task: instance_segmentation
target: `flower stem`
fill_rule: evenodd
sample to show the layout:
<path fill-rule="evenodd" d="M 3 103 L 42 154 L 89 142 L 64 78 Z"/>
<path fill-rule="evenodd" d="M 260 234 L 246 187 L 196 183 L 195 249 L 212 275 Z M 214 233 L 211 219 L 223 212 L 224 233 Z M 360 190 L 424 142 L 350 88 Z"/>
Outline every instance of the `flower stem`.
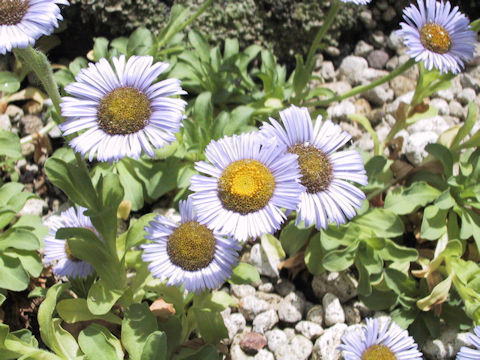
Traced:
<path fill-rule="evenodd" d="M 33 71 L 41 82 L 45 90 L 52 101 L 59 118 L 61 119 L 61 109 L 60 107 L 61 99 L 57 84 L 54 78 L 51 66 L 45 54 L 29 46 L 23 49 L 19 48 L 13 50 L 16 56 L 22 63 Z"/>
<path fill-rule="evenodd" d="M 323 24 L 317 33 L 313 41 L 308 53 L 306 62 L 307 68 L 309 65 L 313 65 L 314 57 L 319 46 L 321 41 L 330 27 L 338 12 L 340 8 L 340 1 L 336 0 L 332 0 L 332 4 L 327 15 Z"/>
<path fill-rule="evenodd" d="M 56 124 L 54 121 L 50 121 L 50 122 L 37 132 L 35 133 L 24 137 L 20 140 L 20 144 L 24 144 L 32 142 L 36 137 L 46 134 L 56 126 Z"/>
<path fill-rule="evenodd" d="M 337 101 L 341 101 L 350 97 L 357 95 L 389 81 L 399 75 L 403 73 L 411 67 L 416 63 L 414 59 L 410 58 L 409 60 L 400 66 L 387 75 L 383 77 L 376 80 L 369 84 L 358 86 L 343 94 L 339 95 L 326 99 L 307 104 L 307 106 L 324 106 Z"/>

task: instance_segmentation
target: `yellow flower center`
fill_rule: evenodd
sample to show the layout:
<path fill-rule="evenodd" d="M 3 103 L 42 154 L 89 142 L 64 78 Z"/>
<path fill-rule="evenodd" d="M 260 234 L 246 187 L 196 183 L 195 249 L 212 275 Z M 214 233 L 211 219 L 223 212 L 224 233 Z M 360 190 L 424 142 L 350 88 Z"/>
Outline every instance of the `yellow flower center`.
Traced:
<path fill-rule="evenodd" d="M 65 252 L 67 256 L 68 259 L 74 262 L 80 262 L 81 260 L 75 257 L 72 253 L 69 247 L 68 242 L 69 241 L 65 241 Z"/>
<path fill-rule="evenodd" d="M 196 271 L 207 267 L 214 258 L 216 242 L 212 231 L 205 226 L 195 221 L 190 221 L 180 225 L 168 238 L 167 248 L 167 252 L 172 263 L 187 271 Z"/>
<path fill-rule="evenodd" d="M 436 53 L 442 54 L 447 53 L 450 49 L 452 44 L 451 39 L 449 34 L 445 28 L 437 24 L 433 23 L 426 23 L 420 31 L 420 37 L 421 41 L 425 48 Z"/>
<path fill-rule="evenodd" d="M 16 25 L 22 20 L 28 9 L 29 1 L 27 0 L 0 0 L 0 25 Z"/>
<path fill-rule="evenodd" d="M 130 87 L 120 87 L 110 92 L 101 100 L 97 114 L 99 125 L 105 132 L 111 135 L 123 135 L 137 132 L 145 127 L 148 123 L 151 113 L 150 101 L 147 96 L 138 90 Z"/>
<path fill-rule="evenodd" d="M 308 193 L 318 193 L 327 189 L 333 179 L 333 167 L 327 155 L 323 152 L 312 145 L 297 144 L 289 148 L 288 152 L 298 155 L 298 161 L 301 172 L 301 182 L 306 188 Z"/>
<path fill-rule="evenodd" d="M 397 359 L 394 353 L 387 347 L 383 345 L 373 345 L 367 349 L 362 355 L 361 360 L 397 360 Z"/>
<path fill-rule="evenodd" d="M 275 187 L 275 178 L 269 169 L 263 164 L 256 160 L 247 159 L 233 162 L 226 167 L 218 181 L 219 195 L 223 205 L 227 209 L 243 214 L 243 215 L 260 210 L 266 206 L 273 194 Z"/>

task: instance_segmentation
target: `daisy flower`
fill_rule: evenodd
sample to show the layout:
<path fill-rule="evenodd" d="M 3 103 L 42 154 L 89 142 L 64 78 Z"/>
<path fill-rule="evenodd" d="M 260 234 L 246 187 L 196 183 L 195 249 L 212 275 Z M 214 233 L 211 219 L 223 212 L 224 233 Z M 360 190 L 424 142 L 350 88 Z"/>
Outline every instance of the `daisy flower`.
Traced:
<path fill-rule="evenodd" d="M 470 342 L 476 349 L 473 349 L 468 347 L 462 346 L 459 352 L 457 353 L 456 360 L 476 360 L 480 359 L 480 326 L 476 326 L 474 329 L 474 334 L 470 333 L 467 337 Z"/>
<path fill-rule="evenodd" d="M 75 277 L 86 277 L 91 274 L 94 270 L 93 266 L 86 262 L 74 257 L 71 252 L 65 239 L 56 239 L 56 232 L 62 228 L 67 228 L 80 227 L 89 229 L 99 236 L 92 224 L 90 218 L 82 214 L 88 209 L 79 206 L 76 210 L 73 206 L 61 213 L 59 217 L 54 217 L 49 225 L 49 231 L 44 240 L 44 256 L 43 263 L 46 265 L 53 265 L 53 272 L 59 276 Z"/>
<path fill-rule="evenodd" d="M 195 192 L 192 196 L 193 202 L 200 222 L 206 224 L 210 229 L 222 231 L 241 241 L 246 240 L 250 237 L 256 238 L 266 233 L 271 233 L 278 229 L 285 219 L 282 209 L 295 209 L 303 188 L 299 183 L 300 173 L 295 155 L 279 152 L 275 145 L 261 144 L 258 133 L 249 133 L 238 136 L 226 137 L 218 141 L 212 140 L 206 148 L 206 158 L 210 163 L 202 161 L 196 163 L 195 167 L 199 172 L 207 175 L 192 175 L 190 189 Z"/>
<path fill-rule="evenodd" d="M 451 72 L 459 73 L 464 66 L 464 62 L 468 62 L 473 58 L 475 49 L 475 33 L 471 30 L 468 18 L 460 12 L 458 6 L 451 8 L 450 2 L 440 2 L 433 0 L 417 0 L 418 7 L 412 4 L 404 10 L 404 21 L 400 25 L 402 29 L 398 31 L 398 35 L 404 37 L 404 43 L 408 48 L 407 53 L 417 61 L 424 61 L 426 69 L 431 70 L 436 67 L 441 73 Z"/>
<path fill-rule="evenodd" d="M 113 67 L 104 57 L 96 64 L 90 63 L 88 68 L 82 69 L 76 77 L 76 81 L 65 87 L 66 92 L 74 96 L 62 98 L 62 115 L 68 120 L 59 126 L 66 136 L 80 131 L 87 130 L 70 141 L 70 145 L 84 156 L 88 153 L 90 162 L 96 156 L 99 161 L 117 161 L 126 156 L 138 159 L 142 151 L 153 157 L 155 148 L 159 148 L 176 140 L 175 133 L 179 131 L 186 103 L 183 99 L 169 97 L 175 95 L 187 94 L 181 88 L 179 79 L 168 79 L 153 84 L 156 78 L 168 68 L 169 64 L 160 62 L 153 64 L 153 56 L 132 56 L 127 60 L 123 55 L 118 58 L 112 57 Z"/>
<path fill-rule="evenodd" d="M 43 35 L 50 35 L 58 25 L 58 20 L 63 20 L 59 8 L 56 4 L 69 5 L 68 0 L 0 0 L 0 54 L 5 54 L 15 48 L 25 48 L 30 45 L 34 45 L 35 41 Z"/>
<path fill-rule="evenodd" d="M 340 126 L 335 124 L 328 120 L 323 122 L 319 115 L 314 127 L 308 109 L 293 106 L 280 112 L 280 116 L 284 127 L 274 119 L 270 119 L 271 124 L 264 123 L 260 132 L 266 139 L 277 138 L 280 145 L 288 153 L 297 154 L 299 166 L 301 170 L 301 183 L 305 188 L 300 197 L 300 201 L 297 207 L 297 224 L 303 220 L 308 227 L 313 222 L 318 229 L 327 227 L 329 221 L 341 224 L 356 215 L 355 209 L 361 207 L 361 202 L 366 198 L 363 192 L 347 181 L 352 181 L 362 185 L 367 185 L 367 178 L 362 159 L 358 151 L 336 151 L 350 140 L 351 136 L 342 130 Z"/>
<path fill-rule="evenodd" d="M 419 351 L 417 345 L 412 337 L 408 335 L 408 331 L 402 329 L 394 322 L 390 323 L 389 321 L 381 328 L 378 319 L 367 318 L 365 327 L 362 328 L 363 332 L 356 331 L 348 333 L 342 337 L 342 345 L 338 348 L 343 350 L 344 360 L 422 360 L 422 355 Z"/>
<path fill-rule="evenodd" d="M 148 268 L 154 277 L 164 280 L 168 279 L 167 286 L 175 285 L 179 286 L 183 284 L 187 291 L 199 292 L 206 289 L 214 289 L 221 285 L 232 273 L 232 268 L 238 264 L 238 252 L 240 248 L 239 244 L 231 238 L 227 238 L 218 232 L 209 229 L 198 221 L 190 197 L 185 201 L 179 201 L 179 207 L 181 218 L 181 223 L 177 224 L 165 217 L 158 215 L 145 229 L 148 234 L 147 238 L 154 243 L 142 245 L 144 251 L 142 258 L 145 262 L 149 262 Z"/>

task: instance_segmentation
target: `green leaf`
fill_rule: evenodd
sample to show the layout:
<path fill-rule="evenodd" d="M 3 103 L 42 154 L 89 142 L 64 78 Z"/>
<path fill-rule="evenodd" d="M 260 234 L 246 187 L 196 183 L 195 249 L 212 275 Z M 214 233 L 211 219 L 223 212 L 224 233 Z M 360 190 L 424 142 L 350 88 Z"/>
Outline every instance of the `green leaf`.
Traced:
<path fill-rule="evenodd" d="M 0 251 L 4 250 L 8 248 L 13 248 L 23 250 L 35 250 L 39 249 L 40 245 L 38 240 L 36 236 L 29 231 L 19 228 L 11 228 L 6 231 L 0 235 Z"/>
<path fill-rule="evenodd" d="M 303 223 L 298 226 L 295 225 L 295 221 L 291 220 L 282 230 L 279 239 L 282 245 L 282 247 L 289 256 L 295 255 L 307 242 L 309 238 L 312 231 L 312 227 L 305 228 Z"/>
<path fill-rule="evenodd" d="M 38 320 L 40 328 L 40 334 L 44 343 L 58 355 L 64 358 L 72 359 L 79 355 L 78 353 L 79 349 L 75 339 L 67 332 L 60 327 L 59 319 L 53 319 L 53 314 L 55 310 L 57 300 L 64 291 L 68 289 L 69 284 L 59 283 L 49 289 L 46 297 L 39 307 L 38 316 Z"/>
<path fill-rule="evenodd" d="M 251 284 L 260 281 L 260 276 L 258 272 L 255 267 L 249 264 L 242 262 L 240 262 L 237 266 L 233 268 L 233 272 L 228 282 L 235 284 Z"/>
<path fill-rule="evenodd" d="M 30 279 L 28 273 L 24 269 L 19 259 L 12 257 L 8 256 L 5 254 L 0 254 L 0 288 L 2 288 L 14 291 L 22 291 L 26 289 L 29 283 Z"/>
<path fill-rule="evenodd" d="M 167 360 L 167 336 L 165 332 L 159 331 L 155 331 L 149 335 L 147 339 L 143 348 L 141 356 L 141 360 L 149 360 L 153 359 L 158 360 Z"/>
<path fill-rule="evenodd" d="M 384 271 L 385 279 L 387 286 L 400 296 L 405 295 L 413 296 L 415 291 L 416 285 L 415 281 L 409 277 L 409 276 L 402 272 L 392 268 L 386 268 Z"/>
<path fill-rule="evenodd" d="M 425 239 L 430 240 L 434 240 L 438 239 L 446 233 L 447 229 L 446 222 L 447 210 L 440 210 L 436 205 L 431 205 L 425 208 L 424 214 L 421 227 L 420 236 Z"/>
<path fill-rule="evenodd" d="M 449 149 L 440 144 L 432 143 L 426 146 L 425 149 L 428 153 L 432 155 L 440 161 L 443 167 L 445 174 L 447 178 L 452 176 L 453 170 L 453 157 Z"/>
<path fill-rule="evenodd" d="M 87 67 L 88 66 L 88 62 L 85 58 L 81 57 L 76 57 L 69 65 L 69 69 L 73 75 L 74 76 L 76 76 L 82 69 Z"/>
<path fill-rule="evenodd" d="M 372 287 L 371 295 L 367 296 L 362 296 L 364 295 L 359 294 L 359 298 L 369 309 L 377 311 L 384 310 L 389 308 L 397 302 L 398 296 L 392 291 L 380 291 Z"/>
<path fill-rule="evenodd" d="M 396 237 L 402 235 L 405 231 L 403 222 L 401 220 L 395 213 L 387 209 L 375 208 L 371 208 L 364 214 L 357 217 L 352 221 L 366 231 L 373 231 L 378 238 L 385 238 Z"/>
<path fill-rule="evenodd" d="M 210 58 L 210 54 L 209 47 L 207 40 L 199 33 L 197 31 L 191 30 L 188 34 L 188 38 L 190 43 L 193 47 L 195 51 L 195 52 L 200 58 L 202 62 L 209 62 Z"/>
<path fill-rule="evenodd" d="M 157 331 L 157 320 L 145 302 L 141 304 L 133 304 L 126 309 L 122 323 L 121 340 L 130 357 L 131 360 L 141 359 L 143 349 L 147 340 L 151 333 Z"/>
<path fill-rule="evenodd" d="M 96 193 L 90 178 L 88 171 L 85 164 L 81 164 L 69 162 L 63 160 L 55 157 L 50 157 L 45 164 L 45 171 L 50 181 L 59 188 L 75 203 L 89 209 L 97 209 L 98 205 Z"/>
<path fill-rule="evenodd" d="M 194 314 L 196 325 L 202 337 L 207 343 L 216 344 L 221 340 L 228 337 L 228 332 L 224 324 L 223 318 L 218 311 L 213 310 L 209 308 L 204 308 L 192 307 L 191 310 Z"/>
<path fill-rule="evenodd" d="M 385 239 L 385 247 L 379 252 L 381 257 L 385 260 L 389 261 L 398 262 L 412 262 L 418 260 L 418 252 L 416 249 L 407 247 L 401 246 L 397 244 L 393 241 L 389 239 Z"/>
<path fill-rule="evenodd" d="M 456 204 L 455 199 L 451 196 L 450 191 L 451 190 L 446 190 L 435 200 L 434 205 L 443 210 L 446 210 L 451 208 Z"/>
<path fill-rule="evenodd" d="M 86 321 L 90 320 L 99 319 L 115 324 L 121 325 L 122 321 L 119 317 L 115 315 L 110 312 L 106 314 L 102 315 L 96 315 L 91 313 L 88 308 L 86 299 L 79 298 L 75 299 L 66 299 L 61 301 L 57 304 L 56 309 L 61 318 L 68 323 L 75 323 L 81 321 Z"/>
<path fill-rule="evenodd" d="M 468 104 L 468 114 L 462 127 L 460 128 L 451 145 L 451 149 L 457 149 L 461 142 L 471 131 L 478 117 L 478 110 L 476 105 L 473 101 Z"/>
<path fill-rule="evenodd" d="M 443 303 L 447 299 L 450 289 L 452 282 L 452 277 L 451 275 L 436 285 L 433 289 L 430 295 L 421 299 L 417 301 L 417 305 L 421 310 L 425 311 L 429 311 L 433 305 L 439 303 Z"/>
<path fill-rule="evenodd" d="M 472 236 L 477 244 L 477 248 L 480 249 L 480 217 L 477 213 L 472 210 L 466 208 L 462 208 L 462 212 L 461 217 L 462 223 L 460 231 L 460 239 L 467 239 Z"/>
<path fill-rule="evenodd" d="M 4 255 L 9 257 L 16 258 L 20 261 L 23 268 L 31 277 L 39 277 L 42 270 L 43 270 L 43 266 L 40 259 L 40 256 L 37 251 L 17 250 L 12 249 L 4 250 Z"/>
<path fill-rule="evenodd" d="M 340 250 L 334 250 L 327 253 L 323 258 L 322 262 L 322 266 L 326 269 L 330 271 L 342 271 L 350 267 L 353 263 L 355 259 L 356 253 L 359 244 L 358 240 L 345 248 Z"/>
<path fill-rule="evenodd" d="M 137 246 L 145 241 L 145 237 L 146 233 L 144 229 L 157 215 L 153 213 L 151 213 L 143 216 L 133 223 L 129 229 L 126 234 L 126 243 L 125 250 L 127 251 L 136 246 Z"/>
<path fill-rule="evenodd" d="M 97 315 L 102 315 L 108 313 L 117 301 L 124 293 L 124 289 L 120 289 L 116 288 L 112 285 L 101 279 L 99 279 L 91 286 L 88 293 L 87 304 L 89 311 Z"/>
<path fill-rule="evenodd" d="M 231 113 L 227 124 L 224 126 L 222 136 L 227 135 L 229 136 L 234 134 L 239 133 L 248 125 L 251 118 L 255 111 L 252 107 L 246 106 L 237 106 Z"/>
<path fill-rule="evenodd" d="M 396 188 L 392 191 L 388 192 L 385 199 L 384 208 L 385 208 L 399 215 L 409 214 L 417 210 L 421 207 L 424 206 L 438 198 L 440 194 L 439 190 L 422 181 L 423 182 L 416 182 L 407 188 L 401 187 Z"/>
<path fill-rule="evenodd" d="M 115 348 L 108 340 L 106 335 L 105 335 L 104 331 L 108 331 L 107 329 L 97 324 L 89 325 L 85 330 L 81 331 L 78 337 L 78 343 L 80 347 L 84 353 L 89 359 L 102 360 L 106 360 L 123 359 L 123 353 L 120 358 Z"/>
<path fill-rule="evenodd" d="M 128 56 L 135 55 L 153 55 L 156 51 L 155 47 L 154 38 L 153 34 L 147 28 L 140 27 L 135 30 L 130 36 L 128 40 L 127 48 L 127 52 Z"/>
<path fill-rule="evenodd" d="M 203 346 L 193 354 L 182 359 L 184 360 L 218 360 L 219 357 L 217 349 L 211 344 L 207 344 Z"/>
<path fill-rule="evenodd" d="M 167 359 L 171 359 L 173 354 L 177 349 L 180 343 L 182 336 L 182 324 L 177 316 L 171 316 L 165 321 L 158 322 L 158 328 L 167 334 Z"/>
<path fill-rule="evenodd" d="M 98 62 L 101 58 L 107 58 L 108 56 L 108 46 L 109 42 L 107 38 L 101 37 L 97 37 L 99 38 L 94 38 L 94 61 Z"/>
<path fill-rule="evenodd" d="M 22 157 L 20 142 L 18 135 L 8 131 L 0 130 L 0 155 L 6 156 L 14 159 L 18 159 Z"/>
<path fill-rule="evenodd" d="M 60 69 L 54 73 L 54 78 L 56 82 L 59 86 L 64 87 L 71 83 L 75 81 L 75 79 L 73 75 L 70 70 L 62 69 Z"/>
<path fill-rule="evenodd" d="M 9 93 L 14 93 L 20 89 L 20 82 L 18 78 L 14 73 L 2 71 L 1 73 L 0 71 L 0 92 Z"/>
<path fill-rule="evenodd" d="M 142 182 L 137 178 L 134 170 L 128 165 L 132 164 L 126 160 L 122 159 L 115 164 L 115 166 L 119 176 L 121 184 L 125 192 L 124 199 L 131 202 L 131 210 L 136 211 L 140 210 L 144 206 L 144 202 L 143 189 Z"/>
<path fill-rule="evenodd" d="M 310 273 L 314 275 L 319 275 L 325 271 L 322 265 L 322 259 L 325 253 L 320 241 L 320 236 L 316 235 L 310 240 L 305 252 L 305 258 L 304 256 L 305 263 Z"/>

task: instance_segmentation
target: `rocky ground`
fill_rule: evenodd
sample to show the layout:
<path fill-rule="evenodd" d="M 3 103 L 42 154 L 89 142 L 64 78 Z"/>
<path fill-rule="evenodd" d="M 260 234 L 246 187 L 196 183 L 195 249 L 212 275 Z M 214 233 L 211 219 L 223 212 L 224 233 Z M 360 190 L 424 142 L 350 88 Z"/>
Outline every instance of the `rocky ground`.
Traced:
<path fill-rule="evenodd" d="M 389 318 L 386 313 L 372 312 L 358 301 L 356 291 L 357 281 L 351 273 L 330 273 L 312 277 L 305 271 L 299 274 L 293 282 L 268 261 L 260 245 L 255 243 L 244 253 L 244 259 L 257 267 L 261 275 L 261 282 L 252 285 L 226 286 L 222 289 L 238 299 L 239 307 L 228 308 L 222 313 L 230 336 L 226 341 L 230 346 L 231 360 L 251 359 L 286 360 L 331 360 L 342 359 L 337 348 L 344 333 L 358 330 L 365 317 L 379 317 L 384 321 Z M 356 44 L 352 55 L 340 58 L 341 50 L 329 49 L 330 61 L 319 57 L 317 73 L 326 81 L 323 85 L 340 94 L 358 85 L 368 83 L 383 76 L 409 59 L 402 42 L 393 32 L 386 35 L 380 32 L 373 32 L 367 41 L 363 40 Z M 480 107 L 480 47 L 476 57 L 463 73 L 455 78 L 450 89 L 440 91 L 429 99 L 429 103 L 438 109 L 438 115 L 429 119 L 423 119 L 399 134 L 403 139 L 402 152 L 412 165 L 418 165 L 426 155 L 423 149 L 428 142 L 436 142 L 439 135 L 451 127 L 464 121 L 467 111 L 466 106 L 471 100 Z M 367 152 L 373 150 L 373 143 L 369 135 L 361 128 L 347 119 L 348 114 L 357 113 L 366 115 L 382 141 L 395 122 L 393 115 L 401 101 L 409 102 L 416 84 L 417 70 L 412 68 L 401 76 L 360 96 L 332 104 L 328 109 L 328 116 L 353 135 L 353 146 Z M 27 190 L 39 194 L 39 199 L 29 199 L 21 213 L 47 216 L 57 210 L 66 200 L 62 193 L 48 182 L 43 170 L 44 155 L 63 142 L 59 130 L 55 127 L 44 141 L 25 145 L 23 151 L 27 160 L 21 160 L 16 165 L 19 181 L 25 184 Z M 18 133 L 22 137 L 37 133 L 45 123 L 41 110 L 26 101 L 22 106 L 10 104 L 0 116 L 0 128 Z M 465 344 L 466 335 L 445 327 L 439 339 L 428 341 L 422 349 L 426 359 L 452 359 L 461 346 Z M 360 16 L 363 22 L 373 21 L 372 11 L 368 10 Z M 0 70 L 5 69 L 7 58 L 0 58 Z M 479 121 L 473 131 L 480 127 Z"/>

